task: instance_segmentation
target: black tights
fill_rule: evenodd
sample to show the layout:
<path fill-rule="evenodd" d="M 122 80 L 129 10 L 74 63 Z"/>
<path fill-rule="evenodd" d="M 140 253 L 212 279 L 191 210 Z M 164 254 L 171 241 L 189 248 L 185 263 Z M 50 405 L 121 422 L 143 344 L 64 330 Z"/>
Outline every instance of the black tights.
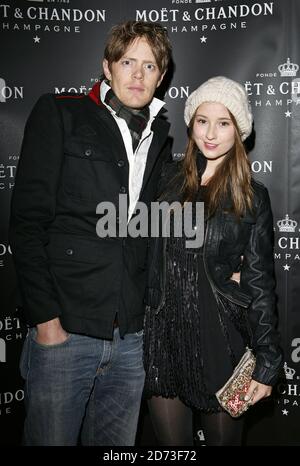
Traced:
<path fill-rule="evenodd" d="M 193 411 L 177 398 L 152 397 L 148 402 L 150 416 L 159 445 L 170 446 L 193 446 Z M 243 422 L 243 418 L 234 419 L 228 414 L 223 412 L 209 414 L 201 413 L 201 425 L 205 438 L 205 444 L 208 446 L 240 446 L 242 440 Z"/>

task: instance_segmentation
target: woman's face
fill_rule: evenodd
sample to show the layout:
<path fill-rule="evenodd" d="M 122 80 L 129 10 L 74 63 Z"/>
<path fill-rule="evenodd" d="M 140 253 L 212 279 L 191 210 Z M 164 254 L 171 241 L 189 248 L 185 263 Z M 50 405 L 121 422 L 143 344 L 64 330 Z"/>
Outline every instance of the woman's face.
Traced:
<path fill-rule="evenodd" d="M 221 158 L 225 157 L 226 155 L 233 146 L 235 142 L 235 127 L 228 110 L 223 104 L 212 102 L 205 102 L 200 105 L 196 111 L 195 118 L 192 130 L 192 137 L 200 150 L 207 159 L 212 160 L 218 160 L 219 164 Z"/>

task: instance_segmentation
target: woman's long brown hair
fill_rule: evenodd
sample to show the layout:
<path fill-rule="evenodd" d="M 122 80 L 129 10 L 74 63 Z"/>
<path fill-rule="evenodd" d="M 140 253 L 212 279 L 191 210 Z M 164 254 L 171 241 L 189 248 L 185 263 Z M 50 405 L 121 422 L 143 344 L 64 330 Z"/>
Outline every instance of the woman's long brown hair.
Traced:
<path fill-rule="evenodd" d="M 207 193 L 205 197 L 206 206 L 210 215 L 214 214 L 218 206 L 229 196 L 232 202 L 232 211 L 239 217 L 244 215 L 247 208 L 252 209 L 253 192 L 251 184 L 251 167 L 242 141 L 239 133 L 236 121 L 233 115 L 229 112 L 235 128 L 235 143 L 224 159 L 217 168 L 215 173 L 207 185 Z M 196 160 L 199 150 L 192 137 L 192 129 L 194 124 L 195 114 L 190 122 L 189 131 L 190 135 L 182 165 L 183 177 L 184 181 L 182 186 L 183 202 L 194 200 L 198 191 L 200 181 L 198 175 Z"/>

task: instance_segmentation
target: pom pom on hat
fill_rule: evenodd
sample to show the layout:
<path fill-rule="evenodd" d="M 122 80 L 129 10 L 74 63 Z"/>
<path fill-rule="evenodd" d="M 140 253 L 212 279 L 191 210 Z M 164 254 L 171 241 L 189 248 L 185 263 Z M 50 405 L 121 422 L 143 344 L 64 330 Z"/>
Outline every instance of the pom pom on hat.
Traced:
<path fill-rule="evenodd" d="M 243 86 L 237 82 L 222 76 L 218 76 L 209 79 L 192 92 L 185 103 L 184 118 L 185 122 L 188 126 L 197 108 L 204 102 L 215 102 L 223 104 L 234 116 L 235 118 L 243 141 L 249 136 L 252 130 L 252 126 L 253 118 L 251 108 L 249 104 L 247 94 Z"/>

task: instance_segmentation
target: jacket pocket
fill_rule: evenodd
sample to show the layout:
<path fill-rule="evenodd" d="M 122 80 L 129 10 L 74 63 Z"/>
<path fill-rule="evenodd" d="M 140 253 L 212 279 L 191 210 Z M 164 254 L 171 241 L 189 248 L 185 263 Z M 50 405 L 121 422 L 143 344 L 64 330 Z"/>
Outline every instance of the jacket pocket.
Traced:
<path fill-rule="evenodd" d="M 107 149 L 88 143 L 73 143 L 69 142 L 65 149 L 65 153 L 62 174 L 62 183 L 65 193 L 73 197 L 83 200 L 100 202 L 102 200 L 108 198 L 114 186 L 116 186 L 116 192 L 118 192 L 119 184 L 116 179 L 116 169 L 113 156 Z"/>
<path fill-rule="evenodd" d="M 84 238 L 69 236 L 71 235 L 52 235 L 49 243 L 46 249 L 49 261 L 49 268 L 53 283 L 53 287 L 62 309 L 66 313 L 82 317 L 84 314 L 87 319 L 99 319 L 99 313 L 101 309 L 111 308 L 116 300 L 121 271 L 116 265 L 120 263 L 121 259 L 120 253 L 121 248 L 116 245 L 117 240 L 111 241 L 108 239 L 95 241 Z"/>
<path fill-rule="evenodd" d="M 79 238 L 73 235 L 52 235 L 50 241 L 46 247 L 47 254 L 50 260 L 50 263 L 54 261 L 64 261 L 67 263 L 71 263 L 78 262 L 91 264 L 100 263 L 103 258 L 103 250 L 106 244 L 104 240 L 89 240 L 85 238 Z"/>
<path fill-rule="evenodd" d="M 231 321 L 235 327 L 242 337 L 245 345 L 252 346 L 252 334 L 250 325 L 248 317 L 248 313 L 246 308 L 236 302 L 234 302 L 216 290 L 215 295 L 218 305 L 219 311 L 222 315 L 223 312 Z"/>
<path fill-rule="evenodd" d="M 87 141 L 78 140 L 72 139 L 68 139 L 65 144 L 64 149 L 65 154 L 71 157 L 77 158 L 81 158 L 86 161 L 101 161 L 111 163 L 113 160 L 112 156 L 109 150 L 106 149 L 105 146 L 100 146 L 97 144 Z"/>

